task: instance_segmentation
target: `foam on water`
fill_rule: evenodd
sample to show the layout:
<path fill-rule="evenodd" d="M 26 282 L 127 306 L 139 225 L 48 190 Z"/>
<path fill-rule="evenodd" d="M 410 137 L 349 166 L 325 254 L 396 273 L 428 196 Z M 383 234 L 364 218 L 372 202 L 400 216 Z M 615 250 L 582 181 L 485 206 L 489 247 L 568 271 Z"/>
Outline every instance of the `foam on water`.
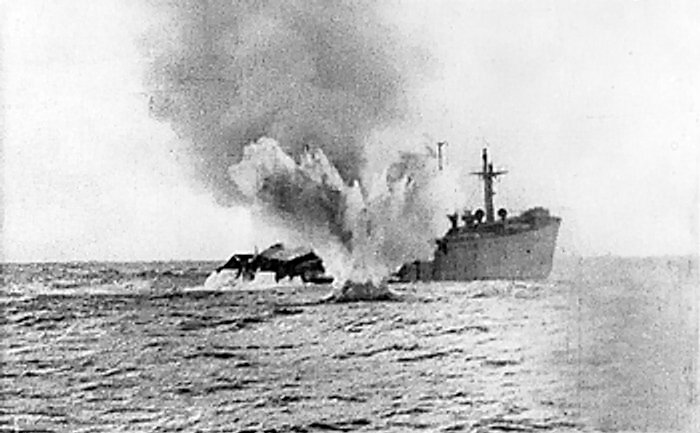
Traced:
<path fill-rule="evenodd" d="M 272 288 L 282 289 L 286 288 L 297 287 L 304 284 L 286 279 L 279 281 L 275 281 L 275 273 L 271 272 L 257 272 L 252 280 L 246 280 L 238 276 L 238 272 L 225 269 L 219 272 L 214 271 L 209 275 L 202 286 L 190 288 L 190 290 L 202 289 L 205 290 L 240 290 L 244 291 L 255 290 L 264 290 Z"/>
<path fill-rule="evenodd" d="M 369 301 L 383 301 L 400 300 L 400 295 L 390 290 L 387 283 L 383 281 L 377 284 L 370 280 L 363 283 L 346 280 L 343 285 L 335 288 L 324 300 L 326 302 L 346 302 Z"/>

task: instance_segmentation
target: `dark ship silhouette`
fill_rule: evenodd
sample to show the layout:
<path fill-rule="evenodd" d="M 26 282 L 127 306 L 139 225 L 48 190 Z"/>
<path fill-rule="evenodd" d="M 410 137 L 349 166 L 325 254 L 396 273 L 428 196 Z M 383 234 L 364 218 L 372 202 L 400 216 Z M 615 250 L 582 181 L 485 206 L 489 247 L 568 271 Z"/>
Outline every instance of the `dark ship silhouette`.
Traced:
<path fill-rule="evenodd" d="M 403 282 L 412 281 L 451 280 L 460 281 L 494 279 L 516 279 L 521 280 L 544 279 L 550 274 L 561 219 L 550 215 L 549 211 L 541 207 L 532 208 L 514 217 L 509 217 L 505 209 L 499 209 L 497 221 L 494 214 L 493 197 L 493 179 L 507 172 L 493 170 L 493 164 L 489 162 L 487 150 L 483 149 L 482 155 L 483 165 L 482 171 L 471 174 L 480 176 L 484 182 L 484 203 L 485 211 L 480 209 L 474 212 L 466 211 L 461 215 L 462 225 L 459 224 L 460 215 L 456 213 L 447 216 L 452 226 L 443 237 L 436 240 L 437 246 L 432 261 L 417 261 L 403 265 L 395 275 L 393 280 Z"/>

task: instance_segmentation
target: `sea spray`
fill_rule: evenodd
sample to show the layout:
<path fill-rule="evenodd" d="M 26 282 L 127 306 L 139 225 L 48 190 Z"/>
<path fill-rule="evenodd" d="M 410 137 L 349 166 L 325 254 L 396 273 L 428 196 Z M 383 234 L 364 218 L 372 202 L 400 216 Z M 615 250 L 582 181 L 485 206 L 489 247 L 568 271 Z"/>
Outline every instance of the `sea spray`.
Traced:
<path fill-rule="evenodd" d="M 156 2 L 163 22 L 142 40 L 150 58 L 146 77 L 151 115 L 170 124 L 186 148 L 194 172 L 222 205 L 246 205 L 256 217 L 255 226 L 262 226 L 260 239 L 274 230 L 284 238 L 309 245 L 319 252 L 338 281 L 380 281 L 405 260 L 425 257 L 431 250 L 431 209 L 435 211 L 424 174 L 427 158 L 394 154 L 403 146 L 396 142 L 372 139 L 376 131 L 398 130 L 411 117 L 406 91 L 431 69 L 427 50 L 407 43 L 384 19 L 384 3 L 373 0 L 286 0 L 225 2 L 200 0 L 184 0 L 176 2 Z M 391 154 L 390 158 L 371 158 L 378 153 Z"/>
<path fill-rule="evenodd" d="M 365 186 L 355 179 L 350 186 L 344 183 L 337 170 L 329 161 L 321 149 L 308 147 L 298 162 L 284 152 L 279 144 L 271 138 L 263 137 L 245 148 L 242 160 L 228 169 L 231 179 L 245 197 L 263 213 L 267 212 L 304 242 L 311 245 L 324 258 L 328 272 L 336 278 L 333 298 L 340 299 L 382 299 L 394 297 L 386 286 L 386 279 L 393 270 L 407 260 L 424 257 L 431 253 L 434 231 L 429 214 L 437 207 L 432 198 L 438 196 L 431 193 L 435 179 L 440 179 L 433 167 L 430 155 L 402 153 L 397 161 L 386 166 L 381 172 L 364 176 Z"/>
<path fill-rule="evenodd" d="M 344 216 L 345 186 L 337 171 L 327 160 L 321 149 L 308 150 L 299 164 L 284 151 L 276 140 L 267 137 L 263 137 L 245 147 L 241 161 L 228 168 L 229 176 L 249 205 L 254 207 L 259 213 L 270 215 L 291 231 L 309 236 L 324 238 L 332 236 L 342 243 L 347 240 L 348 234 L 343 220 Z"/>
<path fill-rule="evenodd" d="M 327 301 L 344 302 L 362 300 L 380 300 L 396 298 L 394 294 L 388 290 L 385 279 L 387 271 L 382 262 L 381 252 L 377 244 L 376 240 L 381 238 L 382 234 L 376 231 L 381 228 L 372 221 L 365 197 L 363 195 L 359 182 L 355 182 L 346 195 L 347 212 L 345 221 L 352 234 L 351 246 L 349 246 L 348 259 L 340 271 L 332 292 L 324 299 Z"/>

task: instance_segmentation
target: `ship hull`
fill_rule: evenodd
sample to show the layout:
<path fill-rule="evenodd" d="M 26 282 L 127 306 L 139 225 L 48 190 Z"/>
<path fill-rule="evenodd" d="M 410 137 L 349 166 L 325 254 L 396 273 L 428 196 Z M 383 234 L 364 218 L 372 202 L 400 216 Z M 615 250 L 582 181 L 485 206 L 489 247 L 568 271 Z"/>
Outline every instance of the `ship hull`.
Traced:
<path fill-rule="evenodd" d="M 434 280 L 454 280 L 458 281 L 492 279 L 516 279 L 521 280 L 544 279 L 550 274 L 560 223 L 560 218 L 552 218 L 547 223 L 537 228 L 511 234 L 480 237 L 446 237 L 444 247 L 436 251 L 430 277 Z"/>

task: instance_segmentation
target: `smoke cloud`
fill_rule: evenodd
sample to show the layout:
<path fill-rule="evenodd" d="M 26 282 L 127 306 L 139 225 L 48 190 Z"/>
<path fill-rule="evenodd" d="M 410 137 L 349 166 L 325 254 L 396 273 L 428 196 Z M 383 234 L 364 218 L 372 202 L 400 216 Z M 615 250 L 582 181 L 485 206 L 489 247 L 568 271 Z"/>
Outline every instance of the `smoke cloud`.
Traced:
<path fill-rule="evenodd" d="M 242 202 L 293 229 L 328 258 L 340 279 L 377 280 L 402 261 L 427 256 L 432 250 L 432 214 L 440 208 L 435 206 L 435 155 L 400 153 L 395 145 L 376 140 L 376 132 L 393 129 L 406 121 L 408 113 L 405 91 L 427 60 L 421 51 L 402 42 L 383 21 L 378 2 L 367 0 L 302 0 L 256 1 L 190 0 L 162 4 L 171 20 L 152 38 L 152 61 L 147 79 L 152 92 L 150 107 L 153 115 L 169 124 L 188 146 L 197 177 L 207 185 L 222 204 Z M 383 155 L 385 160 L 367 165 L 366 155 Z"/>
<path fill-rule="evenodd" d="M 359 178 L 363 160 L 365 139 L 372 130 L 400 121 L 406 112 L 403 94 L 408 78 L 418 67 L 411 49 L 401 42 L 383 22 L 377 2 L 366 0 L 295 0 L 263 1 L 186 0 L 158 4 L 171 19 L 149 39 L 152 60 L 146 81 L 152 92 L 150 107 L 154 116 L 170 123 L 178 135 L 188 143 L 198 178 L 211 188 L 220 202 L 229 202 L 239 196 L 227 173 L 228 168 L 241 159 L 244 146 L 263 136 L 274 138 L 290 156 L 297 157 L 306 145 L 321 148 L 346 182 Z"/>

